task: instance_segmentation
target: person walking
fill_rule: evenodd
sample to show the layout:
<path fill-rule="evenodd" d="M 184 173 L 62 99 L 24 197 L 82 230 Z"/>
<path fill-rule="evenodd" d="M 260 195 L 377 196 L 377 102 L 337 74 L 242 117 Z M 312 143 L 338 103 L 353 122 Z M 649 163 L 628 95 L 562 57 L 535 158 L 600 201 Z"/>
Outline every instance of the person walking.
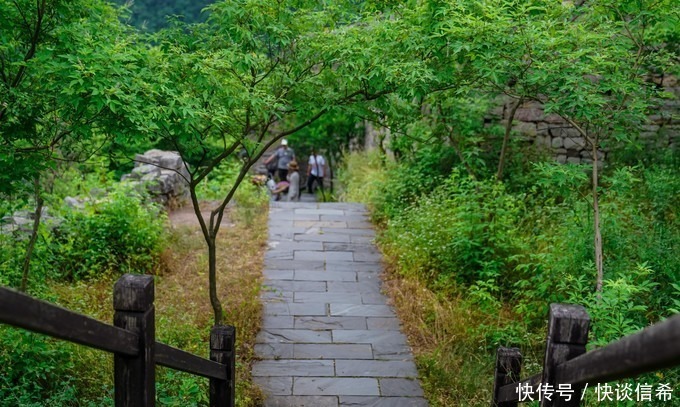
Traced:
<path fill-rule="evenodd" d="M 291 161 L 288 165 L 288 174 L 287 179 L 289 184 L 288 191 L 287 201 L 299 201 L 300 191 L 300 176 L 298 170 L 298 165 L 296 161 Z"/>
<path fill-rule="evenodd" d="M 288 165 L 290 162 L 295 160 L 295 154 L 293 149 L 288 147 L 288 143 L 286 139 L 282 139 L 279 148 L 271 155 L 264 161 L 265 165 L 269 164 L 269 163 L 275 159 L 277 160 L 278 175 L 279 181 L 284 181 L 287 179 L 288 171 Z"/>
<path fill-rule="evenodd" d="M 323 193 L 324 191 L 323 187 L 323 183 L 325 168 L 326 163 L 324 157 L 316 152 L 316 149 L 312 149 L 312 152 L 309 158 L 307 169 L 307 189 L 308 193 L 313 194 L 314 192 L 314 181 Z"/>

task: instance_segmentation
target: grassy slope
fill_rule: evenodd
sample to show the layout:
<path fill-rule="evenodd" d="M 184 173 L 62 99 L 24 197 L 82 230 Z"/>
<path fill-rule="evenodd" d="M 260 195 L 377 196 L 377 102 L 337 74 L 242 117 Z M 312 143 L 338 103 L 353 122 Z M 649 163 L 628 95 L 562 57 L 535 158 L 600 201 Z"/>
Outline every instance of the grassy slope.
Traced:
<path fill-rule="evenodd" d="M 259 328 L 261 307 L 258 296 L 267 237 L 267 211 L 263 208 L 254 212 L 254 218 L 241 221 L 237 215 L 233 222 L 225 218 L 218 242 L 218 292 L 226 312 L 226 320 L 237 328 L 237 404 L 243 406 L 257 406 L 263 396 L 250 380 L 250 365 L 253 358 L 253 344 Z M 208 355 L 212 313 L 208 297 L 206 247 L 197 225 L 182 225 L 171 230 L 169 245 L 162 258 L 163 271 L 156 279 L 156 319 L 158 340 L 204 357 Z M 95 281 L 72 284 L 57 283 L 52 288 L 61 305 L 104 321 L 112 321 L 112 289 L 115 277 L 103 277 Z M 108 354 L 73 345 L 77 382 L 83 391 L 82 398 L 93 401 L 96 405 L 110 402 L 109 397 L 112 385 L 112 359 Z M 175 405 L 180 406 L 203 405 L 207 396 L 207 380 L 160 367 L 157 371 L 157 391 L 160 405 Z"/>

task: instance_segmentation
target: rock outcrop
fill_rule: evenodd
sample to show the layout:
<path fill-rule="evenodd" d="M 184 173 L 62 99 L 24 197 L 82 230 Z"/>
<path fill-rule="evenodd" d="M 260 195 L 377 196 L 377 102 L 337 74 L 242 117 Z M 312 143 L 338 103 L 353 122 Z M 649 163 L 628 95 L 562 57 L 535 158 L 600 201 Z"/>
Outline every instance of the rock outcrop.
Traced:
<path fill-rule="evenodd" d="M 27 210 L 14 211 L 11 215 L 4 216 L 0 221 L 0 234 L 12 234 L 19 238 L 28 238 L 32 231 L 34 225 L 35 213 Z M 43 207 L 41 213 L 41 223 L 45 225 L 50 229 L 53 229 L 61 224 L 62 220 L 58 218 L 51 216 L 47 207 Z"/>
<path fill-rule="evenodd" d="M 180 155 L 176 152 L 158 150 L 154 149 L 135 156 L 135 166 L 130 174 L 123 175 L 121 181 L 132 182 L 145 186 L 153 200 L 169 208 L 181 207 L 189 201 L 189 189 L 188 185 L 189 173 Z"/>

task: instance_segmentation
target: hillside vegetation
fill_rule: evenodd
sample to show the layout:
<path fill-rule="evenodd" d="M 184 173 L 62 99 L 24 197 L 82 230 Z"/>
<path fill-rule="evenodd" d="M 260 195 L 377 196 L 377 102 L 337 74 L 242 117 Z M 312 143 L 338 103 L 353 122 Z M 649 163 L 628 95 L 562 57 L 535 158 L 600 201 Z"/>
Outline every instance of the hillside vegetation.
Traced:
<path fill-rule="evenodd" d="M 0 284 L 109 320 L 110 283 L 125 272 L 153 274 L 170 299 L 158 304 L 170 311 L 159 322 L 159 336 L 201 354 L 210 325 L 234 324 L 241 328 L 239 400 L 243 405 L 257 404 L 259 397 L 248 380 L 249 339 L 257 328 L 257 272 L 264 233 L 260 216 L 265 199 L 248 180 L 264 154 L 286 137 L 302 157 L 313 148 L 329 159 L 332 179 L 344 152 L 369 143 L 380 152 L 345 156 L 345 196 L 369 203 L 382 232 L 379 242 L 391 261 L 392 287 L 413 339 L 422 346 L 418 362 L 432 403 L 442 405 L 488 404 L 491 356 L 496 345 L 521 344 L 527 356 L 526 373 L 537 369 L 546 307 L 555 300 L 587 305 L 593 319 L 591 346 L 599 346 L 678 311 L 678 189 L 680 4 L 673 0 L 603 0 L 579 1 L 529 0 L 389 0 L 229 0 L 210 3 L 175 1 L 179 9 L 166 9 L 170 2 L 132 2 L 128 10 L 102 0 L 0 0 Z M 110 360 L 101 355 L 3 326 L 0 331 L 0 403 L 11 405 L 100 405 L 110 403 Z M 180 167 L 135 169 L 139 179 L 167 170 L 182 181 L 196 229 L 185 233 L 168 227 L 165 211 L 147 197 L 143 186 L 119 182 L 151 148 L 174 152 Z M 159 405 L 205 405 L 204 383 L 164 371 L 158 394 Z M 677 372 L 671 370 L 644 380 L 677 381 Z M 185 15 L 160 28 L 167 12 Z M 175 311 L 180 301 L 191 305 L 186 313 Z M 189 269 L 176 269 L 180 257 Z"/>
<path fill-rule="evenodd" d="M 605 279 L 601 293 L 595 290 L 597 273 L 593 261 L 592 202 L 588 197 L 589 181 L 584 167 L 558 164 L 549 159 L 532 163 L 525 171 L 513 170 L 508 178 L 499 182 L 490 173 L 476 179 L 471 177 L 460 163 L 447 159 L 447 147 L 436 149 L 422 147 L 397 162 L 388 161 L 377 152 L 347 154 L 343 174 L 346 200 L 367 202 L 381 231 L 378 242 L 389 263 L 389 287 L 416 351 L 419 370 L 431 401 L 436 405 L 486 405 L 491 396 L 495 351 L 498 346 L 521 347 L 524 356 L 523 377 L 541 371 L 547 314 L 549 303 L 583 304 L 592 318 L 588 349 L 599 347 L 677 313 L 680 308 L 680 261 L 676 255 L 680 242 L 680 168 L 677 157 L 658 157 L 655 164 L 632 166 L 609 162 L 602 177 L 603 192 L 601 197 Z M 630 383 L 677 383 L 680 378 L 677 369 L 626 381 Z M 590 395 L 593 405 L 599 405 L 594 395 Z"/>

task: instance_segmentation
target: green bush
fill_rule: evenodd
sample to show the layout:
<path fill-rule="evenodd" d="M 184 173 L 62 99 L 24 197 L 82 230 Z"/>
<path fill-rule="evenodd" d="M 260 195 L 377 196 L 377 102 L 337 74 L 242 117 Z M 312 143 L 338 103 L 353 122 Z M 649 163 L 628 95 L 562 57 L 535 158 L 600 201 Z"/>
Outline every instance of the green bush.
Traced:
<path fill-rule="evenodd" d="M 431 281 L 447 282 L 452 281 L 469 285 L 479 281 L 492 283 L 498 286 L 514 267 L 515 256 L 521 253 L 521 243 L 517 234 L 517 224 L 523 208 L 521 199 L 506 193 L 502 184 L 492 181 L 476 181 L 462 175 L 455 169 L 451 176 L 429 196 L 424 197 L 389 223 L 385 235 L 385 240 L 398 256 L 398 260 L 404 271 L 411 271 L 424 276 Z"/>
<path fill-rule="evenodd" d="M 342 188 L 339 198 L 343 201 L 366 203 L 373 210 L 374 203 L 381 198 L 384 184 L 387 178 L 387 173 L 385 168 L 384 159 L 377 150 L 362 152 L 344 153 L 341 167 L 338 175 Z"/>
<path fill-rule="evenodd" d="M 156 396 L 157 401 L 160 406 L 177 407 L 188 407 L 209 406 L 209 398 L 208 379 L 186 373 L 163 368 L 159 368 L 157 373 Z"/>
<path fill-rule="evenodd" d="M 422 196 L 432 193 L 446 178 L 451 172 L 454 161 L 452 154 L 452 149 L 441 147 L 424 147 L 411 155 L 398 165 L 390 165 L 387 171 L 384 182 L 381 186 L 381 193 L 373 199 L 376 218 L 385 221 L 396 217 L 413 204 Z"/>
<path fill-rule="evenodd" d="M 264 187 L 258 186 L 246 179 L 239 186 L 235 193 L 234 198 L 236 206 L 235 216 L 237 220 L 243 222 L 248 226 L 252 226 L 256 215 L 263 210 L 263 205 L 267 204 L 270 198 L 269 192 Z"/>
<path fill-rule="evenodd" d="M 436 150 L 431 149 L 421 154 L 429 159 L 413 160 L 418 151 L 386 165 L 380 160 L 368 160 L 372 153 L 351 154 L 346 158 L 343 183 L 349 189 L 344 193 L 368 203 L 380 225 L 379 242 L 388 259 L 407 280 L 424 280 L 437 298 L 454 300 L 456 314 L 474 314 L 474 322 L 465 324 L 465 336 L 473 345 L 466 344 L 465 354 L 491 368 L 491 353 L 498 346 L 519 346 L 523 349 L 528 374 L 540 370 L 544 342 L 546 317 L 550 303 L 571 303 L 585 306 L 591 317 L 589 348 L 603 346 L 680 311 L 680 166 L 671 161 L 637 166 L 618 165 L 612 159 L 600 173 L 598 195 L 604 262 L 603 290 L 596 293 L 597 272 L 594 262 L 594 235 L 591 169 L 586 166 L 561 165 L 551 161 L 509 166 L 502 183 L 492 179 L 474 179 L 464 176 L 465 168 L 454 169 L 449 176 L 433 157 Z M 458 368 L 441 365 L 440 345 L 431 351 L 427 342 L 445 337 L 446 327 L 430 323 L 442 317 L 423 310 L 423 314 L 406 316 L 433 330 L 432 337 L 423 338 L 425 353 L 416 360 L 426 388 L 464 381 Z M 679 372 L 676 368 L 636 378 L 637 383 L 677 383 Z M 586 405 L 596 405 L 590 398 Z"/>
<path fill-rule="evenodd" d="M 604 289 L 602 295 L 595 295 L 596 272 L 593 260 L 593 210 L 588 168 L 547 162 L 535 164 L 532 173 L 521 175 L 520 184 L 515 185 L 511 175 L 506 183 L 490 180 L 473 180 L 454 169 L 449 177 L 443 180 L 436 175 L 443 170 L 436 159 L 407 160 L 387 166 L 370 164 L 365 153 L 348 157 L 345 174 L 349 188 L 366 186 L 367 168 L 372 168 L 372 190 L 362 196 L 370 201 L 377 219 L 387 220 L 381 239 L 387 252 L 396 260 L 400 271 L 426 280 L 440 294 L 464 292 L 467 302 L 490 313 L 496 313 L 507 303 L 527 326 L 542 330 L 550 302 L 570 302 L 586 305 L 593 316 L 593 337 L 596 344 L 602 344 L 654 322 L 680 309 L 680 260 L 676 255 L 680 246 L 680 223 L 677 216 L 680 205 L 680 174 L 676 166 L 662 164 L 645 167 L 620 167 L 615 170 L 605 170 L 600 180 L 599 198 L 604 257 Z M 508 332 L 488 332 L 488 337 L 507 337 Z M 437 155 L 428 149 L 422 155 L 431 158 Z M 437 179 L 440 185 L 427 184 L 430 179 Z"/>
<path fill-rule="evenodd" d="M 28 283 L 28 292 L 33 293 L 43 292 L 48 289 L 47 281 L 51 279 L 60 278 L 60 270 L 54 261 L 53 249 L 58 246 L 53 241 L 52 233 L 41 225 L 33 253 L 30 268 Z M 22 276 L 22 268 L 28 243 L 28 235 L 21 239 L 16 236 L 0 234 L 0 285 L 15 288 L 20 287 Z"/>
<path fill-rule="evenodd" d="M 223 200 L 237 177 L 240 169 L 241 163 L 235 159 L 223 161 L 219 166 L 215 167 L 209 175 L 197 186 L 196 190 L 199 200 Z"/>
<path fill-rule="evenodd" d="M 604 260 L 604 287 L 601 301 L 592 300 L 597 275 L 593 261 L 593 241 L 592 204 L 588 195 L 580 193 L 582 185 L 574 185 L 550 196 L 543 192 L 532 197 L 533 209 L 525 215 L 529 222 L 522 232 L 531 248 L 528 261 L 522 264 L 516 287 L 518 301 L 517 312 L 530 315 L 531 320 L 541 321 L 547 309 L 536 304 L 552 302 L 567 302 L 587 304 L 594 314 L 602 307 L 612 310 L 614 318 L 621 318 L 637 327 L 656 321 L 669 314 L 669 309 L 679 302 L 678 290 L 672 285 L 680 281 L 680 260 L 674 254 L 680 246 L 680 226 L 677 221 L 677 195 L 663 191 L 678 190 L 678 181 L 669 175 L 674 172 L 664 167 L 637 168 L 623 167 L 601 178 L 600 202 Z M 560 180 L 567 167 L 557 169 L 558 175 L 542 179 Z M 634 318 L 626 309 L 636 309 Z M 597 329 L 609 329 L 594 322 Z M 613 306 L 613 295 L 620 304 Z"/>
<path fill-rule="evenodd" d="M 86 205 L 85 210 L 74 210 L 69 213 L 63 227 L 62 234 L 52 242 L 53 255 L 61 271 L 63 277 L 77 279 L 94 277 L 100 274 L 112 272 L 121 273 L 131 272 L 138 273 L 154 272 L 158 265 L 158 257 L 163 248 L 165 220 L 166 216 L 157 205 L 149 203 L 143 194 L 126 184 L 117 184 L 106 198 Z"/>
<path fill-rule="evenodd" d="M 74 364 L 70 357 L 71 345 L 42 337 L 43 336 L 12 328 L 0 326 L 0 406 L 4 407 L 25 406 L 77 406 L 76 390 L 75 381 L 72 376 Z"/>

